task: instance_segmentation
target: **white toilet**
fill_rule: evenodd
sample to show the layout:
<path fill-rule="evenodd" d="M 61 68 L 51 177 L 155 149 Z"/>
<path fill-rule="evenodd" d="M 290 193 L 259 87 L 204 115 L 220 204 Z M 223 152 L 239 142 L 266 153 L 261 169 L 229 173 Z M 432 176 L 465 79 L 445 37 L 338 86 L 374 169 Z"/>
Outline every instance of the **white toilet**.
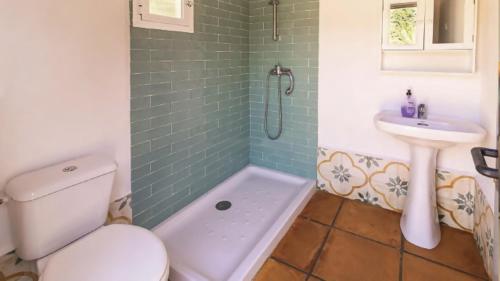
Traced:
<path fill-rule="evenodd" d="M 114 225 L 104 226 L 109 206 L 109 201 L 114 177 L 117 166 L 113 161 L 100 156 L 87 156 L 24 174 L 14 178 L 8 183 L 5 191 L 10 198 L 8 205 L 9 214 L 17 255 L 25 260 L 37 260 L 37 265 L 40 275 L 40 281 L 167 281 L 169 263 L 165 248 L 161 240 L 148 230 L 133 225 Z"/>

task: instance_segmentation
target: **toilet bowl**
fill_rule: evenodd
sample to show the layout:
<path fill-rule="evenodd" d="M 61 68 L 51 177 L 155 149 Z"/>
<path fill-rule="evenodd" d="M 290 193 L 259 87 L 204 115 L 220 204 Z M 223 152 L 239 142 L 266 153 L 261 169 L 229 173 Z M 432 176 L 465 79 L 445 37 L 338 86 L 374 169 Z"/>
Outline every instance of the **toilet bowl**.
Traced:
<path fill-rule="evenodd" d="M 169 264 L 165 248 L 162 242 L 151 232 L 142 228 L 130 225 L 111 225 L 102 227 L 60 250 L 48 256 L 37 261 L 37 266 L 40 276 L 40 281 L 109 281 L 113 280 L 126 281 L 166 281 L 169 273 Z"/>
<path fill-rule="evenodd" d="M 57 164 L 17 176 L 8 182 L 5 190 L 10 199 L 8 203 L 8 211 L 17 255 L 24 260 L 36 261 L 41 281 L 167 281 L 169 272 L 169 263 L 164 244 L 150 231 L 140 227 L 131 225 L 113 225 L 103 226 L 106 220 L 114 177 L 117 167 L 114 161 L 101 156 L 92 155 Z"/>

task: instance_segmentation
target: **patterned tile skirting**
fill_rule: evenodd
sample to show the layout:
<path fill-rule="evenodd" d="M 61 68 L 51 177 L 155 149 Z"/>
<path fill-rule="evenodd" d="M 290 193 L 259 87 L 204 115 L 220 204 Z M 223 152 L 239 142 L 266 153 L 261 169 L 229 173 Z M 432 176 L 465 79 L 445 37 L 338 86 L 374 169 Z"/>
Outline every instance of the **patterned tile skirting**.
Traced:
<path fill-rule="evenodd" d="M 318 152 L 317 179 L 319 188 L 328 192 L 351 199 L 365 202 L 398 212 L 402 212 L 409 185 L 409 167 L 407 163 L 354 153 L 340 151 L 319 147 Z M 436 180 L 437 198 L 439 218 L 441 222 L 455 228 L 474 233 L 477 242 L 490 277 L 493 269 L 493 229 L 494 225 L 493 214 L 474 177 L 460 173 L 439 169 L 436 172 Z"/>
<path fill-rule="evenodd" d="M 132 209 L 130 204 L 131 202 L 131 196 L 130 194 L 122 198 L 116 200 L 111 203 L 109 209 L 106 224 L 132 224 Z"/>
<path fill-rule="evenodd" d="M 492 209 L 487 202 L 484 194 L 479 187 L 477 190 L 475 199 L 474 220 L 474 227 L 473 231 L 476 242 L 484 262 L 488 274 L 492 277 L 495 270 L 494 239 L 495 234 L 494 227 L 495 223 L 494 214 Z"/>
<path fill-rule="evenodd" d="M 39 277 L 36 268 L 35 262 L 24 261 L 19 258 L 13 252 L 0 257 L 0 281 L 37 281 Z M 131 224 L 132 220 L 132 210 L 130 206 L 131 194 L 120 199 L 111 202 L 110 205 L 106 224 Z"/>

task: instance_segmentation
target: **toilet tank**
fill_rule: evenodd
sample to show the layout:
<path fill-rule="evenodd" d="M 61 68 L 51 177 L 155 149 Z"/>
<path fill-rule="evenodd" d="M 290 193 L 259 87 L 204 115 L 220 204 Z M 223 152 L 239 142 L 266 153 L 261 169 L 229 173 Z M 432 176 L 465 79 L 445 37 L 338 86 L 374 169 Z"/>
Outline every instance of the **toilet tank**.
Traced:
<path fill-rule="evenodd" d="M 10 198 L 8 205 L 9 217 L 17 255 L 25 260 L 34 260 L 45 256 L 67 245 L 77 239 L 103 225 L 107 215 L 114 176 L 117 166 L 114 161 L 101 156 L 91 155 L 40 169 L 17 176 L 8 182 L 5 191 Z"/>

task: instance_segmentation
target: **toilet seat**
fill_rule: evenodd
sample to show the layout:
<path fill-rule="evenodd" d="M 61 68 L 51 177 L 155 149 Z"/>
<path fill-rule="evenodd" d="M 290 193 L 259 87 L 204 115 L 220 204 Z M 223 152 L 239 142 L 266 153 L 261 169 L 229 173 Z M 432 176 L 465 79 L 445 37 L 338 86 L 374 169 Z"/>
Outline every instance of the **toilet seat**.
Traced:
<path fill-rule="evenodd" d="M 114 280 L 125 281 L 162 281 L 168 279 L 168 257 L 163 242 L 150 231 L 136 226 L 116 224 L 102 227 L 47 257 L 46 265 L 41 273 L 40 281 L 110 281 Z"/>

